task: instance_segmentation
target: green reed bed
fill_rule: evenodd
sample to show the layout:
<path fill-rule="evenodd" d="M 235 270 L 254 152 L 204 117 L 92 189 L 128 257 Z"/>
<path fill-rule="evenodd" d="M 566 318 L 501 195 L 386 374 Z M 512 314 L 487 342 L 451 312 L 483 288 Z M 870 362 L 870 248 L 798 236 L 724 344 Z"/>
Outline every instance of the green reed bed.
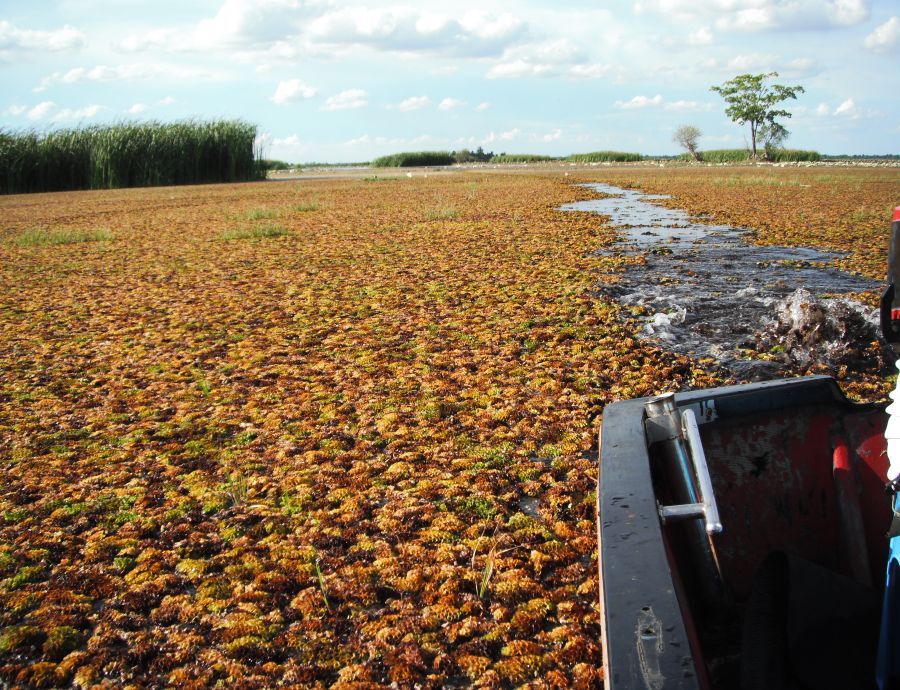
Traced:
<path fill-rule="evenodd" d="M 260 158 L 255 146 L 257 126 L 240 120 L 200 121 L 191 120 L 171 123 L 150 122 L 103 125 L 47 131 L 0 131 L 0 192 L 15 193 L 246 181 L 261 178 Z"/>
<path fill-rule="evenodd" d="M 596 151 L 594 152 L 572 154 L 566 158 L 567 161 L 579 163 L 602 162 L 639 162 L 644 158 L 641 154 L 637 153 L 613 151 Z"/>
<path fill-rule="evenodd" d="M 550 156 L 534 154 L 501 154 L 493 156 L 490 160 L 491 163 L 503 164 L 530 163 L 546 162 L 560 160 L 560 158 Z"/>
<path fill-rule="evenodd" d="M 420 151 L 418 152 L 403 152 L 384 156 L 377 158 L 371 162 L 371 167 L 379 168 L 386 167 L 405 167 L 438 166 L 452 165 L 454 162 L 453 154 L 443 151 Z"/>

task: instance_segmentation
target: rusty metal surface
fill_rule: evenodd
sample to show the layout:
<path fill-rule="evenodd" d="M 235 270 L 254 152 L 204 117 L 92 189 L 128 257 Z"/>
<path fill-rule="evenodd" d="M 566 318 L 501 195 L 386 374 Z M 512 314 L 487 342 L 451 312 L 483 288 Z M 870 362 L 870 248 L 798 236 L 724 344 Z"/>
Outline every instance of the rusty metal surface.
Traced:
<path fill-rule="evenodd" d="M 863 448 L 870 462 L 878 463 L 878 442 L 883 445 L 884 414 L 879 411 L 849 414 L 844 406 L 830 404 L 798 409 L 787 415 L 768 416 L 762 413 L 748 418 L 706 426 L 704 443 L 725 530 L 716 543 L 725 578 L 738 598 L 747 595 L 755 570 L 769 552 L 776 550 L 788 551 L 840 572 L 846 569 L 839 556 L 839 517 L 832 467 L 833 444 L 836 437 L 846 435 L 854 448 Z M 878 518 L 879 511 L 869 510 L 866 533 L 880 557 L 884 557 L 883 535 L 885 527 Z M 878 503 L 881 499 L 881 485 L 867 481 L 868 493 L 860 503 Z M 858 453 L 853 451 L 851 458 L 863 470 L 873 475 Z M 861 437 L 867 425 L 869 429 L 868 437 Z"/>
<path fill-rule="evenodd" d="M 876 541 L 884 508 L 869 498 L 881 489 L 876 477 L 886 464 L 878 440 L 884 427 L 884 413 L 879 407 L 850 404 L 830 377 L 810 377 L 678 394 L 676 400 L 680 408 L 713 402 L 716 414 L 707 416 L 701 430 L 726 531 L 714 539 L 727 577 L 738 595 L 747 590 L 756 564 L 770 551 L 791 543 L 813 560 L 834 563 L 838 532 L 832 476 L 832 434 L 837 429 L 849 442 L 862 497 L 861 508 L 867 527 L 867 537 Z M 693 630 L 697 621 L 691 620 L 691 603 L 682 588 L 682 578 L 672 570 L 658 516 L 648 447 L 643 431 L 645 399 L 613 404 L 604 411 L 598 507 L 606 685 L 613 690 L 625 688 L 704 688 L 706 676 Z M 874 562 L 877 549 L 870 549 Z"/>

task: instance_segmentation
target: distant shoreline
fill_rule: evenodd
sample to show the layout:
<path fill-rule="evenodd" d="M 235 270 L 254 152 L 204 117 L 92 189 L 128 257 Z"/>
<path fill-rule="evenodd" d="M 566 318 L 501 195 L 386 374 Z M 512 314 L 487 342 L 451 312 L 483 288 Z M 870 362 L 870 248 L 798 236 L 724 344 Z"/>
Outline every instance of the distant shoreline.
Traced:
<path fill-rule="evenodd" d="M 718 163 L 688 162 L 672 160 L 649 160 L 637 162 L 603 162 L 577 163 L 565 161 L 546 161 L 522 163 L 469 163 L 440 166 L 375 168 L 369 166 L 351 165 L 315 166 L 306 168 L 300 167 L 287 170 L 269 171 L 267 180 L 278 181 L 300 179 L 361 178 L 371 177 L 396 178 L 429 175 L 443 175 L 459 172 L 475 171 L 480 172 L 513 172 L 529 170 L 571 172 L 589 171 L 599 168 L 615 168 L 619 169 L 665 167 L 690 168 L 862 168 L 900 168 L 900 159 L 882 158 L 853 159 L 849 158 L 836 158 L 821 161 L 781 162 L 730 162 Z"/>

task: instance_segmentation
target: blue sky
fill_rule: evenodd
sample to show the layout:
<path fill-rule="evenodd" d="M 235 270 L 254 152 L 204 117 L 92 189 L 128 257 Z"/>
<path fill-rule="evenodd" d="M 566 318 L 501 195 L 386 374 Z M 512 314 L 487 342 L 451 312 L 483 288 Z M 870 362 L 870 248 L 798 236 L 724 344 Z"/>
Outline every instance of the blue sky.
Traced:
<path fill-rule="evenodd" d="M 562 154 L 607 149 L 663 154 L 679 151 L 671 136 L 681 123 L 702 129 L 701 148 L 742 147 L 749 134 L 725 116 L 723 101 L 708 88 L 742 73 L 779 72 L 778 82 L 807 88 L 791 109 L 789 146 L 831 153 L 900 153 L 900 2 L 893 0 L 571 0 L 563 6 L 532 0 L 381 1 L 329 0 L 201 0 L 197 1 L 77 0 L 32 3 L 4 1 L 0 7 L 0 128 L 39 129 L 128 120 L 238 117 L 257 123 L 267 156 L 292 161 L 358 161 L 401 150 L 483 148 L 493 151 Z"/>

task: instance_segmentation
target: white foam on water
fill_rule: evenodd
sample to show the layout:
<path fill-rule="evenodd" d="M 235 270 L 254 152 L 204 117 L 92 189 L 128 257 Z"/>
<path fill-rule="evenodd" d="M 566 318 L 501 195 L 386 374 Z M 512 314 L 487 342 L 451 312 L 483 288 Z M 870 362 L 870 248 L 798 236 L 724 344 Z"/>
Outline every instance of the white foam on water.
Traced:
<path fill-rule="evenodd" d="M 775 303 L 772 315 L 758 335 L 759 348 L 781 348 L 787 361 L 802 367 L 817 363 L 835 367 L 839 366 L 885 368 L 887 351 L 884 346 L 872 345 L 880 343 L 878 310 L 844 298 L 819 298 L 804 288 L 800 288 Z"/>

